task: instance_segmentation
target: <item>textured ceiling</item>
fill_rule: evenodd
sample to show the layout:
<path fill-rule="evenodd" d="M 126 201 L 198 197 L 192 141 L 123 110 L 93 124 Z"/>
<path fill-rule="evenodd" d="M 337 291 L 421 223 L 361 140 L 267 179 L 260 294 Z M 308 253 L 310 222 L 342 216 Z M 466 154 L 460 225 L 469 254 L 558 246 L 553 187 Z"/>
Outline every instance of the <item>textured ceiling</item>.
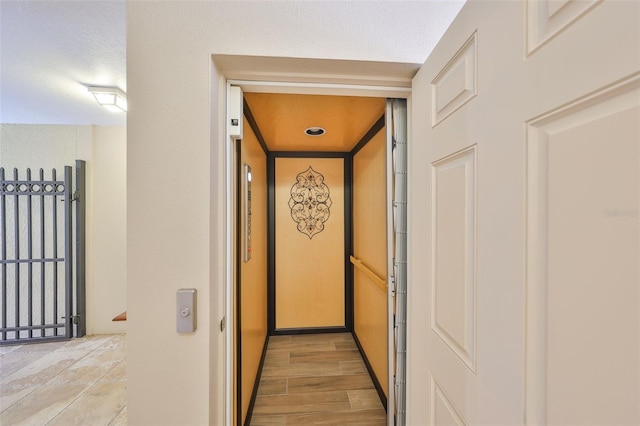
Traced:
<path fill-rule="evenodd" d="M 14 1 L 0 0 L 0 123 L 81 124 L 126 124 L 125 114 L 111 113 L 99 107 L 86 90 L 87 85 L 117 86 L 126 91 L 126 4 L 125 0 L 109 1 Z M 205 2 L 211 31 L 207 33 L 213 54 L 251 55 L 330 59 L 346 59 L 389 62 L 422 63 L 431 51 L 462 6 L 465 0 L 391 1 L 213 1 Z M 202 2 L 182 1 L 180 7 L 183 14 L 188 15 L 191 3 L 202 6 Z M 167 36 L 184 29 L 167 27 Z M 162 7 L 165 2 L 154 0 L 149 7 Z M 154 15 L 150 13 L 148 19 L 153 25 Z"/>
<path fill-rule="evenodd" d="M 126 5 L 124 1 L 111 2 L 89 1 L 0 1 L 0 123 L 69 124 L 81 124 L 122 125 L 126 123 L 126 114 L 110 112 L 99 106 L 85 86 L 92 85 L 117 86 L 126 91 Z"/>

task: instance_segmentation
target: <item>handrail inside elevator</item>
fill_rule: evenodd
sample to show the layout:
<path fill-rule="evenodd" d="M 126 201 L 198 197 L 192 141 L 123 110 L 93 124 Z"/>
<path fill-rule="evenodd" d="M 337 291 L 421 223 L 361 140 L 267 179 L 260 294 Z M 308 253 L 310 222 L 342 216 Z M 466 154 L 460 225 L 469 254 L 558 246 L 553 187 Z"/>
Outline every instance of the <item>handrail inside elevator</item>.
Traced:
<path fill-rule="evenodd" d="M 377 287 L 386 292 L 387 290 L 387 282 L 370 269 L 361 261 L 353 256 L 350 256 L 350 260 L 353 265 L 358 269 L 364 273 Z"/>

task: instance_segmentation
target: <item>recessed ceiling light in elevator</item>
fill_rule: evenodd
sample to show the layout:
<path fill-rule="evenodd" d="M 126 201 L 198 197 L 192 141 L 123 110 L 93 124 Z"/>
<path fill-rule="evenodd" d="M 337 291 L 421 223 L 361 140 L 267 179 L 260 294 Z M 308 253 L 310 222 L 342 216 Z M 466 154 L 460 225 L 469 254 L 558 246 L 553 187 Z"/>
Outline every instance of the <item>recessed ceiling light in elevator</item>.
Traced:
<path fill-rule="evenodd" d="M 325 134 L 325 129 L 322 128 L 317 126 L 313 126 L 315 127 L 310 127 L 306 129 L 305 129 L 304 133 L 309 136 L 321 136 Z"/>

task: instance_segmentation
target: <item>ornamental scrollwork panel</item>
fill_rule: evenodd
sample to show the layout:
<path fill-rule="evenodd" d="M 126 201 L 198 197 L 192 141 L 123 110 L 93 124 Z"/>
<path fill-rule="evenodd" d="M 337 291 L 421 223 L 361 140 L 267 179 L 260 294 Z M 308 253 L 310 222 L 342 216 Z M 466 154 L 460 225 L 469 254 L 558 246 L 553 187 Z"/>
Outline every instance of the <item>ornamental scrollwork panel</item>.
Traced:
<path fill-rule="evenodd" d="M 332 204 L 329 187 L 325 184 L 323 175 L 313 170 L 310 165 L 307 170 L 298 174 L 296 178 L 296 183 L 292 186 L 290 191 L 291 197 L 288 204 L 291 210 L 291 218 L 296 222 L 298 231 L 306 235 L 311 239 L 315 235 L 323 231 L 324 227 L 330 216 L 330 208 Z"/>

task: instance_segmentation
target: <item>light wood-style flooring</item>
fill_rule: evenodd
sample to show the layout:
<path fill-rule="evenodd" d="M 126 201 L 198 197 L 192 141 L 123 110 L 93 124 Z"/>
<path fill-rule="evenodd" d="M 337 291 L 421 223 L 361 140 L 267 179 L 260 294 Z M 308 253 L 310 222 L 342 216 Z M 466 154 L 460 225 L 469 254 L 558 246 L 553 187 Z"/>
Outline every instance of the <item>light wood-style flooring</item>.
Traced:
<path fill-rule="evenodd" d="M 267 351 L 250 425 L 290 425 L 307 424 L 330 425 L 386 425 L 386 413 L 351 334 L 346 333 L 316 335 L 270 336 Z"/>

